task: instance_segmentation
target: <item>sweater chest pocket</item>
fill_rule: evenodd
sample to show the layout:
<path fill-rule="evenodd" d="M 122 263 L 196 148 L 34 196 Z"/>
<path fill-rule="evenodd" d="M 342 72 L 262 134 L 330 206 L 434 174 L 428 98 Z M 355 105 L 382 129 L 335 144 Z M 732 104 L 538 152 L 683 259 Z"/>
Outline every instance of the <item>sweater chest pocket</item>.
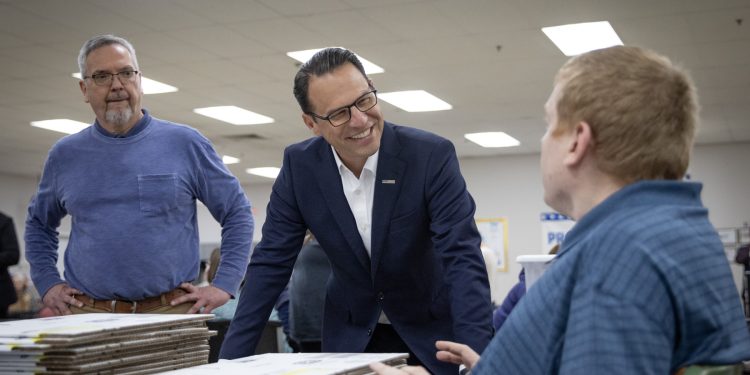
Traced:
<path fill-rule="evenodd" d="M 177 206 L 176 191 L 177 175 L 173 173 L 171 174 L 138 175 L 139 198 L 141 211 L 148 213 L 158 213 L 170 210 Z"/>

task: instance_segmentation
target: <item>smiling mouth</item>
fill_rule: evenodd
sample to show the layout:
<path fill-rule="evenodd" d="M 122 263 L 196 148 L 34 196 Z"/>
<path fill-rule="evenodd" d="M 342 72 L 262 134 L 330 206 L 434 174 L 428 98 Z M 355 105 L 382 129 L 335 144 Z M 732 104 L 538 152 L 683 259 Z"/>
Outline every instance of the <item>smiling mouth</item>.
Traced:
<path fill-rule="evenodd" d="M 369 127 L 369 128 L 362 132 L 358 134 L 356 134 L 350 137 L 351 139 L 355 139 L 355 140 L 364 138 L 368 136 L 372 133 L 372 128 L 374 127 Z"/>

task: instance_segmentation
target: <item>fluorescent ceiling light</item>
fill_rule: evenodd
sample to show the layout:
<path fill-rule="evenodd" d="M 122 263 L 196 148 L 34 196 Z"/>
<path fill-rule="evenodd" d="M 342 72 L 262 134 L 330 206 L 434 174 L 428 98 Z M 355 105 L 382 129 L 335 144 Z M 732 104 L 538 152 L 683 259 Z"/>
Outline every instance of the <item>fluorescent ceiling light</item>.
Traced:
<path fill-rule="evenodd" d="M 91 125 L 86 123 L 85 123 L 68 119 L 50 119 L 52 120 L 34 121 L 31 122 L 31 126 L 45 129 L 69 134 L 73 134 L 78 132 Z"/>
<path fill-rule="evenodd" d="M 193 112 L 225 122 L 235 125 L 251 125 L 273 123 L 275 119 L 235 106 L 216 106 L 214 107 L 194 108 Z"/>
<path fill-rule="evenodd" d="M 240 159 L 227 155 L 223 155 L 222 160 L 225 165 L 226 163 L 226 165 L 239 163 Z"/>
<path fill-rule="evenodd" d="M 520 145 L 520 141 L 503 132 L 483 132 L 479 133 L 469 133 L 464 135 L 465 138 L 483 147 L 488 148 L 511 147 Z"/>
<path fill-rule="evenodd" d="M 593 50 L 600 49 L 623 44 L 619 37 L 614 30 L 608 21 L 603 21 L 599 22 L 595 22 L 572 24 L 541 28 L 542 30 L 551 41 L 567 56 L 573 56 Z"/>
<path fill-rule="evenodd" d="M 321 48 L 317 49 L 314 49 L 298 51 L 287 52 L 287 56 L 288 56 L 302 63 L 306 62 L 316 53 L 325 48 Z M 357 56 L 365 69 L 365 73 L 369 75 L 374 74 L 383 73 L 384 69 L 377 65 L 369 61 L 358 55 Z M 342 47 L 334 47 L 337 48 L 344 48 Z"/>
<path fill-rule="evenodd" d="M 280 168 L 274 167 L 259 167 L 257 168 L 252 168 L 246 169 L 246 173 L 255 175 L 268 178 L 275 179 L 278 175 L 280 171 Z"/>
<path fill-rule="evenodd" d="M 178 91 L 178 88 L 158 81 L 147 78 L 143 76 L 142 77 L 141 83 L 144 94 L 156 94 L 174 92 Z M 80 73 L 73 73 L 72 75 L 74 78 L 81 79 Z"/>
<path fill-rule="evenodd" d="M 413 90 L 409 91 L 401 91 L 386 93 L 377 93 L 378 98 L 404 110 L 410 112 L 422 112 L 448 110 L 452 109 L 452 106 L 448 103 L 423 90 Z"/>

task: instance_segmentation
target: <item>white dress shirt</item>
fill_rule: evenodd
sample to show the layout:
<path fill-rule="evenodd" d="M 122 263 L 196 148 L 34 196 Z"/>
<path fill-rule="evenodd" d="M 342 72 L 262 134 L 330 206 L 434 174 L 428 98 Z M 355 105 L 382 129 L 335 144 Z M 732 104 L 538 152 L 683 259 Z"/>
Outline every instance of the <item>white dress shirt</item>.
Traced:
<path fill-rule="evenodd" d="M 376 174 L 379 151 L 369 157 L 364 166 L 359 178 L 347 167 L 343 163 L 333 147 L 331 146 L 332 151 L 336 161 L 341 179 L 343 190 L 356 222 L 358 230 L 368 254 L 371 255 L 371 227 L 372 209 L 374 193 L 375 175 Z"/>
<path fill-rule="evenodd" d="M 367 252 L 371 257 L 371 239 L 372 217 L 375 181 L 379 151 L 369 157 L 368 158 L 358 179 L 354 174 L 341 160 L 334 148 L 330 146 L 338 167 L 344 193 L 357 225 L 357 228 Z M 384 312 L 381 312 L 379 323 L 390 324 Z"/>

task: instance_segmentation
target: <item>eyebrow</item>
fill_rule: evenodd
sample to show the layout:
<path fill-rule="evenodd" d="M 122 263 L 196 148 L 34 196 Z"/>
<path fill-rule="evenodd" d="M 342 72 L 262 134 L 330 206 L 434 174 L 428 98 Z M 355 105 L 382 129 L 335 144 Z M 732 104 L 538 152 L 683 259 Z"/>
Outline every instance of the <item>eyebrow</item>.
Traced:
<path fill-rule="evenodd" d="M 129 65 L 117 70 L 117 74 L 118 73 L 129 70 L 136 70 L 135 67 Z M 100 70 L 96 70 L 91 73 L 92 75 L 94 74 L 107 73 L 111 73 L 109 72 L 111 71 L 102 69 Z"/>

